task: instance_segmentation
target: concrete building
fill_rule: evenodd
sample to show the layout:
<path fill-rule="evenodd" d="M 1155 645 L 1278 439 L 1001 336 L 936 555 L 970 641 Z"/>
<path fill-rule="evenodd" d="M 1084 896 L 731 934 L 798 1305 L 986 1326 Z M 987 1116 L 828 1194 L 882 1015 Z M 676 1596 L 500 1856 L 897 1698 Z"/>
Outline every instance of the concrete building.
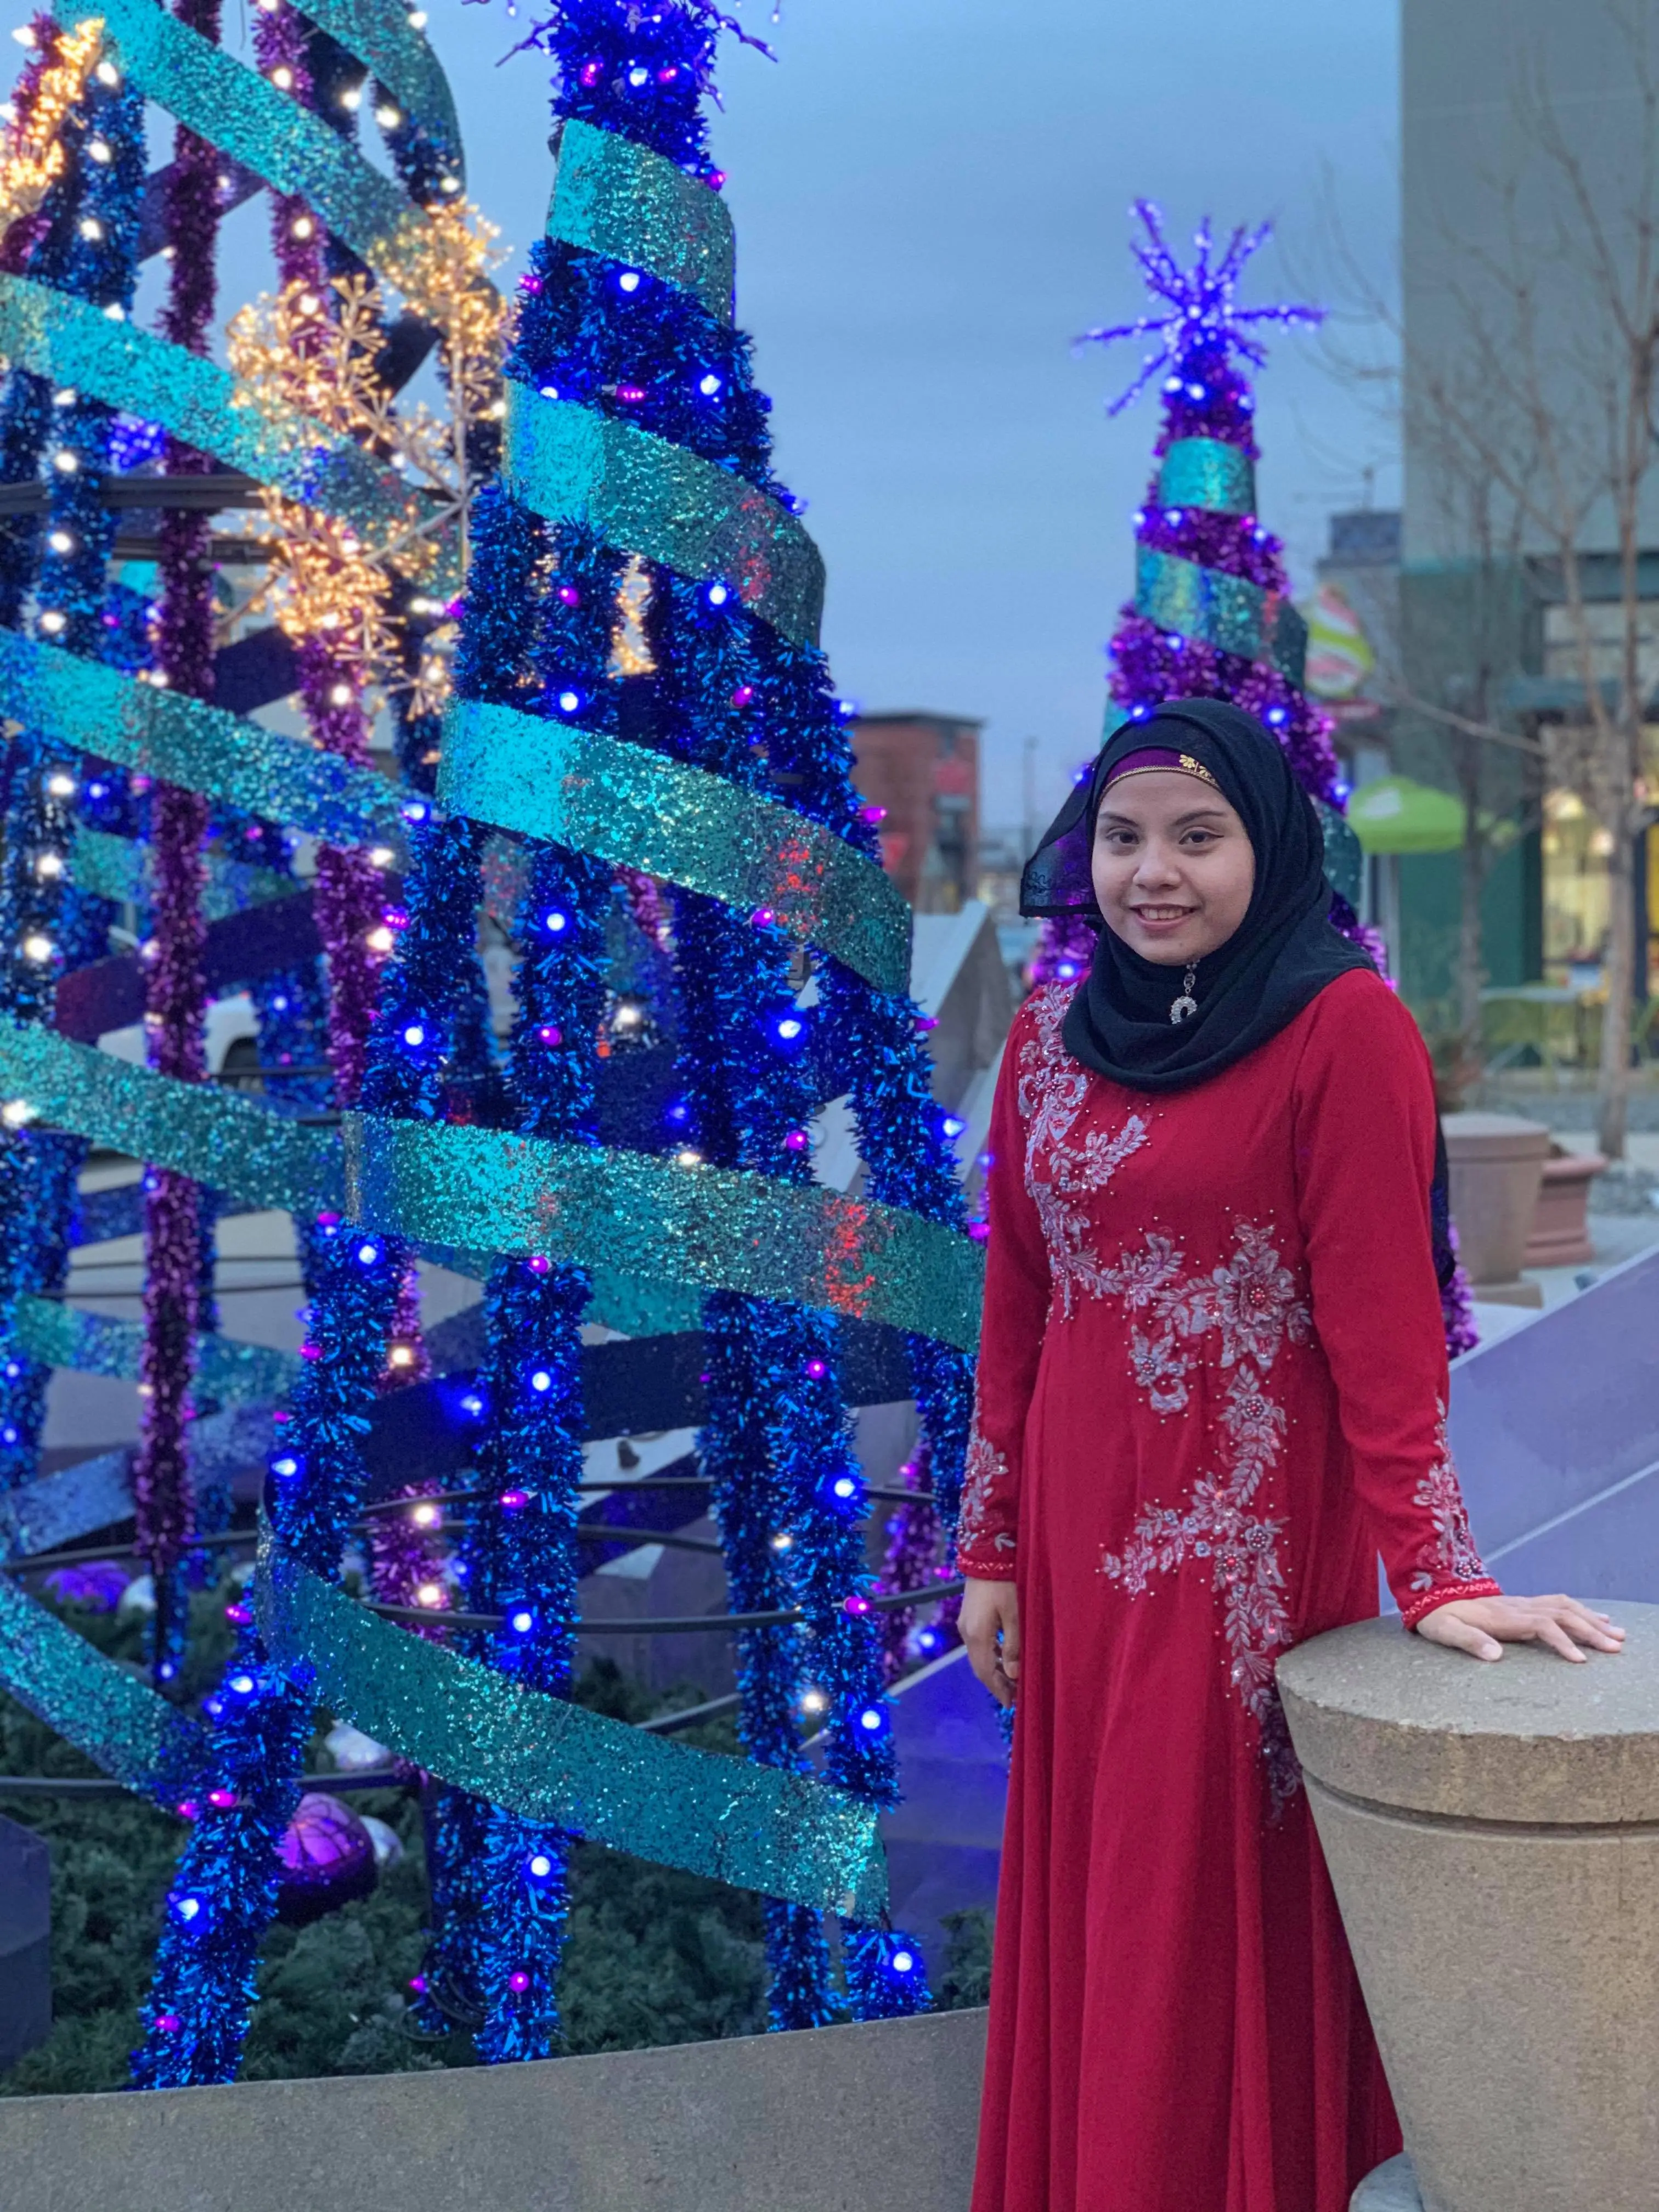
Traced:
<path fill-rule="evenodd" d="M 978 873 L 980 720 L 917 710 L 862 715 L 853 725 L 855 785 L 865 798 L 884 811 L 880 830 L 884 865 L 918 912 L 957 913 L 976 895 Z"/>
<path fill-rule="evenodd" d="M 1389 735 L 1394 769 L 1455 793 L 1472 792 L 1483 817 L 1512 821 L 1520 831 L 1493 860 L 1482 896 L 1484 962 L 1491 986 L 1595 984 L 1608 920 L 1607 844 L 1569 783 L 1555 733 L 1585 718 L 1581 662 L 1553 532 L 1503 484 L 1510 467 L 1535 486 L 1555 464 L 1583 514 L 1575 535 L 1599 682 L 1613 677 L 1625 623 L 1613 501 L 1596 488 L 1609 434 L 1604 392 L 1619 377 L 1620 343 L 1576 196 L 1592 204 L 1621 283 L 1634 282 L 1639 218 L 1659 215 L 1650 175 L 1651 119 L 1642 79 L 1659 86 L 1659 9 L 1603 0 L 1401 0 L 1401 216 L 1405 492 L 1397 583 L 1400 690 L 1420 707 L 1396 706 Z M 1419 1005 L 1449 1005 L 1460 894 L 1459 856 L 1413 859 L 1402 870 L 1407 990 Z M 1650 468 L 1638 505 L 1649 681 L 1659 677 L 1659 468 Z M 1650 834 L 1637 869 L 1638 927 L 1659 972 L 1659 839 Z M 1546 757 L 1459 740 L 1449 713 L 1545 741 Z"/>

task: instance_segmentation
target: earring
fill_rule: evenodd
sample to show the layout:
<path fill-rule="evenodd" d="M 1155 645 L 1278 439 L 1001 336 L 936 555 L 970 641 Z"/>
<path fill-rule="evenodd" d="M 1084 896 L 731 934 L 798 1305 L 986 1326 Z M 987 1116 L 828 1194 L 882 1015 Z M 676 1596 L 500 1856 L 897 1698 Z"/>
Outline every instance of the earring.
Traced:
<path fill-rule="evenodd" d="M 1192 994 L 1195 985 L 1196 970 L 1195 964 L 1188 966 L 1183 975 L 1182 994 L 1172 1001 L 1170 1010 L 1170 1018 L 1172 1024 L 1178 1025 L 1198 1012 L 1197 1002 Z"/>

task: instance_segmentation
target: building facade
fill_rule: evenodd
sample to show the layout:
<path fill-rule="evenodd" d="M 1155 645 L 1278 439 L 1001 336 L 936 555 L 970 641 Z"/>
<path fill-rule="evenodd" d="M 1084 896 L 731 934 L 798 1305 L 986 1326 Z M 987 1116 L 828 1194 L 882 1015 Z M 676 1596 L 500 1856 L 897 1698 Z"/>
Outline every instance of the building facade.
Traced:
<path fill-rule="evenodd" d="M 975 896 L 979 872 L 980 720 L 916 710 L 861 715 L 852 725 L 855 786 L 870 804 L 883 810 L 879 825 L 884 865 L 917 912 L 957 913 Z"/>

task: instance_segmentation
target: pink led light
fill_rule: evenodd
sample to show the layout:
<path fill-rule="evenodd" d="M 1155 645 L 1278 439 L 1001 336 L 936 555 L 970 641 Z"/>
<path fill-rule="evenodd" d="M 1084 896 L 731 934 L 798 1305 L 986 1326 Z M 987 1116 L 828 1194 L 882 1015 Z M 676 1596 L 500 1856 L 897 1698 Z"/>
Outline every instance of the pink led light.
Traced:
<path fill-rule="evenodd" d="M 252 1619 L 252 1610 L 239 1602 L 233 1602 L 224 1607 L 224 1617 L 239 1626 L 251 1625 Z"/>
<path fill-rule="evenodd" d="M 417 1974 L 410 1978 L 407 1984 L 408 1988 L 416 1995 L 424 1994 L 428 1986 L 427 1979 L 422 1974 Z"/>
<path fill-rule="evenodd" d="M 503 1509 L 510 1510 L 521 1510 L 530 1503 L 529 1493 L 519 1489 L 513 1489 L 501 1494 L 500 1503 Z"/>
<path fill-rule="evenodd" d="M 550 1271 L 551 1261 L 548 1257 L 542 1255 L 535 1255 L 527 1259 L 526 1263 L 530 1272 L 538 1276 L 544 1276 Z"/>
<path fill-rule="evenodd" d="M 843 1600 L 842 1610 L 850 1616 L 858 1617 L 869 1613 L 872 1609 L 870 1601 L 860 1594 L 855 1593 Z"/>
<path fill-rule="evenodd" d="M 769 927 L 776 922 L 775 911 L 769 907 L 763 906 L 754 910 L 750 916 L 751 923 L 757 927 Z"/>
<path fill-rule="evenodd" d="M 866 805 L 860 810 L 862 819 L 874 826 L 886 820 L 888 810 L 878 804 L 872 803 Z"/>
<path fill-rule="evenodd" d="M 755 696 L 754 688 L 745 683 L 735 688 L 732 695 L 732 703 L 735 708 L 743 708 L 752 703 Z"/>
<path fill-rule="evenodd" d="M 537 1033 L 539 1041 L 545 1046 L 555 1047 L 562 1043 L 562 1030 L 556 1024 L 547 1024 L 540 1026 Z"/>
<path fill-rule="evenodd" d="M 579 589 L 572 584 L 565 583 L 558 586 L 556 594 L 561 603 L 567 606 L 574 607 L 580 604 L 580 595 Z"/>
<path fill-rule="evenodd" d="M 816 1379 L 822 1379 L 828 1372 L 826 1363 L 823 1359 L 814 1358 L 805 1362 L 805 1371 L 808 1376 Z"/>
<path fill-rule="evenodd" d="M 522 1993 L 529 1989 L 531 1982 L 531 1976 L 524 1970 L 518 1970 L 509 1976 L 509 1988 L 516 1993 Z"/>
<path fill-rule="evenodd" d="M 969 1224 L 968 1232 L 971 1240 L 983 1243 L 988 1240 L 989 1233 L 988 1224 L 984 1222 L 974 1222 Z"/>
<path fill-rule="evenodd" d="M 617 397 L 619 402 L 625 404 L 638 404 L 643 402 L 647 395 L 645 390 L 640 386 L 632 383 L 617 386 Z"/>
<path fill-rule="evenodd" d="M 199 1803 L 191 1798 L 179 1802 L 175 1809 L 179 1817 L 187 1820 L 193 1820 L 199 1816 L 200 1809 Z"/>
<path fill-rule="evenodd" d="M 579 73 L 580 81 L 584 87 L 591 88 L 599 82 L 603 74 L 603 64 L 598 60 L 590 60 L 583 64 Z"/>
<path fill-rule="evenodd" d="M 233 1809 L 240 1802 L 237 1794 L 233 1790 L 222 1789 L 214 1789 L 208 1793 L 208 1802 L 217 1809 Z"/>
<path fill-rule="evenodd" d="M 785 1148 L 792 1152 L 799 1152 L 806 1149 L 810 1140 L 806 1133 L 798 1130 L 788 1132 L 784 1139 Z"/>
<path fill-rule="evenodd" d="M 308 1360 L 315 1360 L 320 1357 L 319 1347 L 313 1344 L 305 1342 L 300 1348 L 300 1357 Z"/>
<path fill-rule="evenodd" d="M 167 2034 L 176 2033 L 179 2029 L 182 2024 L 179 2015 L 169 2012 L 155 2015 L 154 2025 L 158 2032 Z"/>

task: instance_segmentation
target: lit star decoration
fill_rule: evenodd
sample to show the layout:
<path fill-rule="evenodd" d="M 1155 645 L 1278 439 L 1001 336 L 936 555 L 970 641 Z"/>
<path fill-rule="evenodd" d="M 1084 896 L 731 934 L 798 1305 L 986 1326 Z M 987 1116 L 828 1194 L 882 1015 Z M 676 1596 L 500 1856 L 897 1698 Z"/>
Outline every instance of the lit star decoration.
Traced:
<path fill-rule="evenodd" d="M 1077 344 L 1107 343 L 1152 336 L 1157 339 L 1133 382 L 1106 410 L 1112 416 L 1126 410 L 1159 372 L 1168 368 L 1163 388 L 1170 396 L 1195 382 L 1192 356 L 1200 352 L 1224 358 L 1231 352 L 1255 366 L 1265 365 L 1266 351 L 1251 332 L 1258 325 L 1312 329 L 1323 322 L 1324 309 L 1285 303 L 1243 309 L 1236 301 L 1237 287 L 1245 265 L 1271 235 L 1271 225 L 1235 228 L 1218 259 L 1212 263 L 1214 243 L 1207 219 L 1194 234 L 1195 262 L 1183 270 L 1164 235 L 1161 214 L 1150 201 L 1134 204 L 1148 234 L 1148 243 L 1133 243 L 1131 251 L 1142 269 L 1147 290 L 1166 312 L 1140 316 L 1130 323 L 1094 329 L 1081 335 Z M 1200 404 L 1208 394 L 1200 390 L 1187 394 Z M 1249 414 L 1252 403 L 1243 392 L 1240 411 Z"/>
<path fill-rule="evenodd" d="M 0 131 L 0 267 L 17 268 L 40 231 L 39 219 L 48 192 L 66 173 L 65 127 L 82 98 L 103 47 L 102 19 L 89 18 L 70 32 L 58 31 L 48 17 L 40 17 L 15 33 L 30 54 L 30 62 L 10 105 L 9 118 Z"/>

